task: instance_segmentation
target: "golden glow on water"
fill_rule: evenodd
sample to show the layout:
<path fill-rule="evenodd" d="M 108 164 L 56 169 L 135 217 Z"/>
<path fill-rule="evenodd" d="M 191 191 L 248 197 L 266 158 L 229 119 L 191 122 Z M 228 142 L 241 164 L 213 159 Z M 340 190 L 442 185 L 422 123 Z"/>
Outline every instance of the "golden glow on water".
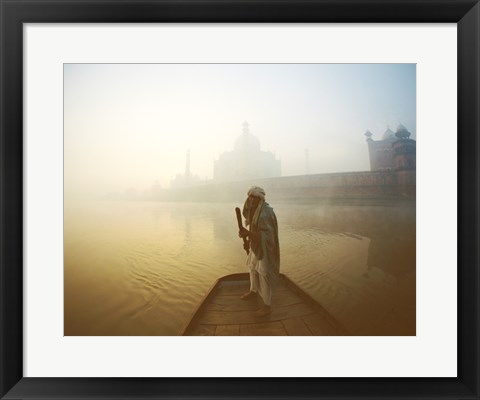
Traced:
<path fill-rule="evenodd" d="M 246 271 L 244 264 L 245 255 L 237 231 L 234 209 L 238 204 L 119 202 L 100 202 L 72 205 L 65 208 L 65 293 L 65 335 L 177 335 L 215 280 L 227 274 Z M 415 335 L 415 210 L 413 206 L 379 207 L 272 204 L 278 217 L 281 252 L 281 270 L 318 301 L 354 335 Z"/>

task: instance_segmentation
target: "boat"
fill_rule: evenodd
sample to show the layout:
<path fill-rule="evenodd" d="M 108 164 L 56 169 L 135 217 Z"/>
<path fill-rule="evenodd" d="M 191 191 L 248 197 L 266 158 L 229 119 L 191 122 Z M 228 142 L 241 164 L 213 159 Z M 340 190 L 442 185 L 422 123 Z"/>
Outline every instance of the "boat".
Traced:
<path fill-rule="evenodd" d="M 254 312 L 261 307 L 262 301 L 258 299 L 254 300 L 241 300 L 241 295 L 249 291 L 249 273 L 238 273 L 225 276 L 217 280 L 194 312 L 191 318 L 182 330 L 180 335 L 187 336 L 346 336 L 350 333 L 323 307 L 284 274 L 280 274 L 272 299 L 272 312 L 264 317 L 255 317 Z"/>

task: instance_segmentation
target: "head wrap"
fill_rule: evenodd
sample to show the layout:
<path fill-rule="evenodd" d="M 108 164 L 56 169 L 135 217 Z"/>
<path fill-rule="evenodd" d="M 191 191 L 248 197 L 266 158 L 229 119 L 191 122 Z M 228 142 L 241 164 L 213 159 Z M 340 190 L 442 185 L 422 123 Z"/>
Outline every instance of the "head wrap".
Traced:
<path fill-rule="evenodd" d="M 260 197 L 263 200 L 265 200 L 265 190 L 262 188 L 257 186 L 253 186 L 249 189 L 248 194 L 248 196 L 252 195 L 256 197 Z"/>
<path fill-rule="evenodd" d="M 265 192 L 263 188 L 256 186 L 252 186 L 248 192 L 248 196 L 253 196 L 259 198 L 259 202 L 254 210 L 250 210 L 250 203 L 248 199 L 245 202 L 243 210 L 243 215 L 246 219 L 245 223 L 253 228 L 257 226 L 260 213 L 262 206 L 265 201 Z"/>

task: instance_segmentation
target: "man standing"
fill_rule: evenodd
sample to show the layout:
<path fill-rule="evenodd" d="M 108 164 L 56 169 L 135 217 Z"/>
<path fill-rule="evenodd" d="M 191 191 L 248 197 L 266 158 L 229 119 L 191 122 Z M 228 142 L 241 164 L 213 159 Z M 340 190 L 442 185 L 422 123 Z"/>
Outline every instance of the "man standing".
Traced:
<path fill-rule="evenodd" d="M 250 250 L 247 256 L 246 264 L 250 272 L 250 291 L 242 296 L 242 299 L 247 300 L 253 299 L 259 294 L 263 302 L 263 306 L 255 312 L 255 316 L 260 317 L 268 315 L 271 311 L 271 307 L 272 293 L 279 275 L 280 259 L 278 232 L 278 226 L 276 216 L 272 208 L 269 204 L 265 202 L 265 192 L 261 187 L 254 186 L 248 192 L 248 196 L 243 209 L 243 215 L 246 220 L 246 224 L 250 229 L 241 228 L 238 235 L 243 238 L 248 237 L 250 244 Z"/>

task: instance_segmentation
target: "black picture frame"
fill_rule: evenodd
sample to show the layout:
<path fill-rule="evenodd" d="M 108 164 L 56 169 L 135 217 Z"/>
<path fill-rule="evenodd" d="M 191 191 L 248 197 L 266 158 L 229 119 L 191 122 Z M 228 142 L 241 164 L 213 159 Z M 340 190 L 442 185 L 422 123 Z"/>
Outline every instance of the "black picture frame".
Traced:
<path fill-rule="evenodd" d="M 479 399 L 479 242 L 478 228 L 479 208 L 479 103 L 480 9 L 479 0 L 270 0 L 38 0 L 0 0 L 1 33 L 0 54 L 1 59 L 0 206 L 0 264 L 0 397 L 4 399 L 45 399 L 50 398 L 101 399 L 105 398 L 214 399 L 333 398 L 352 399 L 373 397 L 403 399 Z M 458 378 L 207 378 L 27 378 L 23 376 L 23 162 L 23 24 L 31 22 L 48 23 L 68 23 L 221 22 L 228 23 L 251 22 L 279 23 L 348 22 L 387 23 L 409 22 L 420 23 L 456 23 L 458 36 L 458 280 Z"/>

